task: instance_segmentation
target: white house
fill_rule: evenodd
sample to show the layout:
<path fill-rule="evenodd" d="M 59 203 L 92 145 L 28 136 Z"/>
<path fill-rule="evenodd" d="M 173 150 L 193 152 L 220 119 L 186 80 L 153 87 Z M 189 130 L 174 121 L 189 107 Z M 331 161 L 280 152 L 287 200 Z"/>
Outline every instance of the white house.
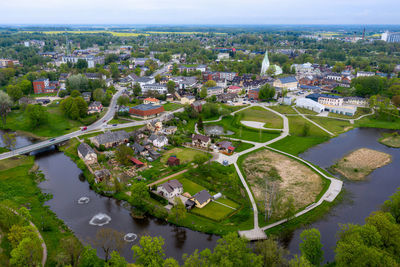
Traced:
<path fill-rule="evenodd" d="M 81 143 L 78 147 L 78 156 L 87 164 L 93 164 L 97 162 L 97 155 L 93 149 L 87 144 L 85 143 Z"/>
<path fill-rule="evenodd" d="M 168 198 L 170 199 L 178 196 L 183 193 L 183 187 L 181 183 L 178 180 L 174 179 L 164 183 L 157 187 L 157 193 L 164 197 Z"/>
<path fill-rule="evenodd" d="M 319 103 L 307 98 L 298 98 L 296 102 L 296 106 L 302 108 L 308 109 L 316 112 L 319 113 L 323 112 L 325 107 L 323 106 L 325 105 L 319 104 Z"/>
<path fill-rule="evenodd" d="M 163 94 L 167 93 L 167 86 L 163 84 L 158 84 L 154 83 L 156 84 L 147 84 L 141 85 L 142 93 L 145 93 L 149 91 L 156 91 L 160 94 Z"/>
<path fill-rule="evenodd" d="M 224 93 L 224 91 L 223 87 L 217 86 L 213 87 L 211 87 L 207 88 L 207 94 L 208 98 L 210 96 L 222 94 Z"/>
<path fill-rule="evenodd" d="M 325 105 L 342 106 L 343 104 L 343 98 L 337 96 L 327 95 L 326 97 L 322 96 L 321 95 L 318 99 L 318 103 L 323 104 L 321 105 Z"/>
<path fill-rule="evenodd" d="M 157 135 L 153 134 L 147 139 L 152 142 L 154 146 L 160 148 L 165 146 L 168 145 L 168 139 L 167 137 L 162 135 Z"/>
<path fill-rule="evenodd" d="M 358 71 L 357 74 L 356 78 L 357 77 L 366 77 L 375 76 L 375 74 L 376 73 L 372 72 Z"/>

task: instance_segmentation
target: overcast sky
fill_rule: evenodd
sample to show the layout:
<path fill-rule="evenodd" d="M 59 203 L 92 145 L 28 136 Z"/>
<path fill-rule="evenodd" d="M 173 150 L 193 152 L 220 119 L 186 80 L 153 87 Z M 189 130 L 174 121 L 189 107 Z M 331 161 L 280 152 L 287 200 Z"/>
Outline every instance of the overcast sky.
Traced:
<path fill-rule="evenodd" d="M 400 0 L 0 0 L 0 24 L 400 24 Z"/>

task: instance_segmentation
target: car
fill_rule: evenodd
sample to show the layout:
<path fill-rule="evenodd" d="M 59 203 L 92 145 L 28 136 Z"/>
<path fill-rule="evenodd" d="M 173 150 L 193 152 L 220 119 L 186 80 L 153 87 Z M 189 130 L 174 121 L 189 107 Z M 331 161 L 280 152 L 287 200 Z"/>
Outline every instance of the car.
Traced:
<path fill-rule="evenodd" d="M 53 138 L 48 141 L 50 142 L 55 141 L 57 139 Z"/>
<path fill-rule="evenodd" d="M 107 120 L 103 120 L 103 123 L 107 122 Z"/>
<path fill-rule="evenodd" d="M 117 126 L 117 124 L 113 124 L 112 126 Z"/>
<path fill-rule="evenodd" d="M 87 130 L 87 127 L 86 126 L 81 129 L 83 131 Z"/>

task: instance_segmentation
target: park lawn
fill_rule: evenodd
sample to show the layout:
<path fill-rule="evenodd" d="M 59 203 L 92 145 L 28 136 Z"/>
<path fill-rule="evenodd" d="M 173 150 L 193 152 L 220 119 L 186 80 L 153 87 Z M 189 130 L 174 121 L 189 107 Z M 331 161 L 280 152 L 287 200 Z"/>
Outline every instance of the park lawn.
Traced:
<path fill-rule="evenodd" d="M 359 118 L 359 117 L 363 115 L 369 114 L 371 113 L 371 109 L 369 108 L 364 108 L 358 107 L 356 113 L 355 112 L 354 116 L 349 116 L 341 114 L 337 114 L 335 113 L 329 112 L 328 117 L 336 118 L 353 119 Z"/>
<path fill-rule="evenodd" d="M 223 126 L 225 131 L 231 131 L 235 133 L 226 137 L 229 137 L 246 140 L 256 142 L 266 142 L 275 138 L 281 134 L 279 132 L 275 131 L 261 130 L 248 127 L 244 126 L 245 125 L 240 124 L 240 116 L 228 116 L 213 125 L 218 125 Z"/>
<path fill-rule="evenodd" d="M 240 207 L 241 206 L 237 203 L 227 198 L 220 198 L 216 200 L 216 201 L 224 204 L 236 209 Z"/>
<path fill-rule="evenodd" d="M 305 135 L 304 134 L 304 129 L 305 125 L 309 125 L 309 131 L 307 135 L 308 136 L 326 136 L 329 134 L 324 131 L 307 120 L 300 116 L 290 116 L 288 117 L 289 123 L 289 129 L 290 135 L 301 136 Z"/>
<path fill-rule="evenodd" d="M 218 203 L 216 203 L 212 201 L 212 202 L 208 203 L 205 207 L 201 208 L 193 208 L 190 212 L 210 219 L 215 221 L 219 221 L 223 219 L 233 212 L 235 212 L 236 211 L 232 209 Z"/>
<path fill-rule="evenodd" d="M 297 110 L 302 114 L 313 115 L 317 115 L 318 113 L 314 111 L 307 109 L 299 107 L 296 107 Z"/>
<path fill-rule="evenodd" d="M 173 111 L 182 107 L 183 107 L 183 105 L 178 103 L 168 102 L 170 103 L 167 103 L 163 105 L 166 112 L 167 111 Z"/>
<path fill-rule="evenodd" d="M 37 127 L 36 126 L 33 130 L 30 126 L 29 119 L 26 113 L 19 110 L 15 110 L 8 114 L 6 124 L 3 128 L 6 129 L 10 129 L 14 131 L 20 131 L 29 132 L 37 136 L 44 137 L 54 137 L 78 130 L 81 125 L 80 121 L 75 121 L 68 118 L 64 115 L 58 107 L 51 107 L 46 109 L 48 114 L 48 119 L 46 123 Z"/>
<path fill-rule="evenodd" d="M 347 131 L 353 128 L 353 126 L 349 121 L 339 120 L 331 118 L 323 117 L 312 116 L 308 116 L 308 118 L 320 125 L 329 131 L 335 134 L 339 134 Z"/>
<path fill-rule="evenodd" d="M 270 108 L 282 114 L 298 114 L 291 106 L 285 105 L 280 105 L 276 106 L 272 106 L 268 108 Z"/>
<path fill-rule="evenodd" d="M 6 201 L 12 208 L 17 209 L 23 206 L 29 207 L 32 218 L 32 222 L 38 227 L 46 243 L 48 252 L 48 262 L 54 262 L 60 246 L 62 237 L 73 236 L 71 231 L 64 224 L 45 204 L 45 200 L 49 197 L 42 193 L 35 180 L 34 181 L 35 176 L 29 172 L 34 165 L 34 157 L 20 156 L 1 161 L 0 174 L 0 202 Z M 41 230 L 43 226 L 46 230 L 45 231 Z"/>
<path fill-rule="evenodd" d="M 283 151 L 296 156 L 306 151 L 310 148 L 327 141 L 330 139 L 328 136 L 309 136 L 305 137 L 299 136 L 288 136 L 268 146 Z"/>
<path fill-rule="evenodd" d="M 123 124 L 133 122 L 119 117 L 118 119 L 113 119 L 108 122 L 108 124 Z"/>
<path fill-rule="evenodd" d="M 400 119 L 397 119 L 393 121 L 388 121 L 375 119 L 373 116 L 368 116 L 354 122 L 356 127 L 364 127 L 377 128 L 392 129 L 396 130 L 400 129 Z"/>
<path fill-rule="evenodd" d="M 179 178 L 179 180 L 183 186 L 184 192 L 188 192 L 189 194 L 193 196 L 195 194 L 205 189 L 207 189 L 200 185 L 185 178 Z"/>
<path fill-rule="evenodd" d="M 248 149 L 252 148 L 254 145 L 249 143 L 237 141 L 232 141 L 233 148 L 234 146 L 235 148 L 234 152 L 241 152 Z"/>
<path fill-rule="evenodd" d="M 261 107 L 259 107 L 255 106 L 244 110 L 237 113 L 239 116 L 242 116 L 241 120 L 246 121 L 250 121 L 263 122 L 265 123 L 264 127 L 269 128 L 279 128 L 279 129 L 283 127 L 283 119 L 279 116 Z"/>
<path fill-rule="evenodd" d="M 185 164 L 191 162 L 199 155 L 199 156 L 203 156 L 210 157 L 210 155 L 204 152 L 197 150 L 184 147 L 177 147 L 167 151 L 163 154 L 161 158 L 161 162 L 165 164 L 170 156 L 175 156 L 179 159 L 180 159 L 181 164 Z"/>

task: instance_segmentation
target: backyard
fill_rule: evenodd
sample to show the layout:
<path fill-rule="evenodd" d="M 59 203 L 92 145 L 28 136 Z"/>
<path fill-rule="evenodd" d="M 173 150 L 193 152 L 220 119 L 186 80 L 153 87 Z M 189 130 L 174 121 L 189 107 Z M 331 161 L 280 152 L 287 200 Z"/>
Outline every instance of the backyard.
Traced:
<path fill-rule="evenodd" d="M 166 151 L 162 156 L 161 158 L 161 162 L 165 164 L 170 156 L 175 156 L 179 159 L 181 164 L 185 164 L 194 161 L 197 157 L 201 156 L 209 158 L 211 156 L 210 155 L 204 152 L 197 150 L 189 148 L 183 147 L 175 147 L 170 150 Z"/>

